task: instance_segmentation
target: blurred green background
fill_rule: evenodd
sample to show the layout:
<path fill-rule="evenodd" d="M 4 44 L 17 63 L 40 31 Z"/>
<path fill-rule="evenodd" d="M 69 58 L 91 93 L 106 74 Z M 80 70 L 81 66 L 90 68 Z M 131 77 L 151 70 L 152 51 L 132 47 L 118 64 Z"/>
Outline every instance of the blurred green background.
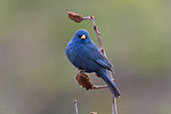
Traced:
<path fill-rule="evenodd" d="M 171 0 L 86 0 L 82 1 L 78 0 L 18 0 L 1 0 L 0 3 L 0 114 L 69 114 L 74 111 L 73 100 L 78 99 L 79 110 L 80 114 L 89 114 L 90 111 L 94 111 L 100 114 L 111 114 L 111 110 L 112 96 L 108 89 L 91 91 L 86 91 L 80 88 L 75 79 L 76 70 L 69 63 L 65 57 L 64 52 L 66 44 L 72 37 L 76 30 L 82 28 L 88 30 L 92 39 L 97 43 L 95 34 L 89 21 L 85 21 L 79 24 L 75 23 L 67 18 L 67 12 L 71 11 L 84 14 L 85 16 L 89 15 L 93 15 L 101 33 L 102 40 L 108 55 L 114 66 L 116 71 L 115 78 L 123 96 L 117 100 L 119 114 L 171 114 L 171 108 L 171 34 Z M 91 76 L 94 84 L 103 84 L 103 81 L 95 76 Z"/>

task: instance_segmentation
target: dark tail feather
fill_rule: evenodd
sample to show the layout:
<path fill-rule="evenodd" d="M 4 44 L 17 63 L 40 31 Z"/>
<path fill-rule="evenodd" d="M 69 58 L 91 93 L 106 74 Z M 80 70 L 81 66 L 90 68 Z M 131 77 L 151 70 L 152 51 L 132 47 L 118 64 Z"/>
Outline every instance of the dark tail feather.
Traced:
<path fill-rule="evenodd" d="M 103 70 L 99 70 L 99 71 L 95 73 L 102 78 L 106 83 L 111 91 L 114 96 L 115 94 L 115 97 L 119 97 L 121 95 L 120 91 L 116 85 L 110 78 L 107 73 L 105 69 L 101 69 Z"/>

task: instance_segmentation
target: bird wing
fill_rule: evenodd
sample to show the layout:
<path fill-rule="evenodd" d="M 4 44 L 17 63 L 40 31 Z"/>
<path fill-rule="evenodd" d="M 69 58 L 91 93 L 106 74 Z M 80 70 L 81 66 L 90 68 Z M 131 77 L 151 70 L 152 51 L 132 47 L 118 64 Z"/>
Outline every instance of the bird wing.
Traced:
<path fill-rule="evenodd" d="M 109 70 L 113 70 L 111 68 L 112 66 L 111 65 L 107 60 L 103 59 L 98 59 L 96 60 L 95 60 L 98 64 L 105 68 Z"/>
<path fill-rule="evenodd" d="M 88 57 L 91 59 L 104 68 L 112 71 L 112 66 L 110 62 L 103 56 L 98 47 L 94 44 L 89 44 L 88 46 L 87 44 Z"/>

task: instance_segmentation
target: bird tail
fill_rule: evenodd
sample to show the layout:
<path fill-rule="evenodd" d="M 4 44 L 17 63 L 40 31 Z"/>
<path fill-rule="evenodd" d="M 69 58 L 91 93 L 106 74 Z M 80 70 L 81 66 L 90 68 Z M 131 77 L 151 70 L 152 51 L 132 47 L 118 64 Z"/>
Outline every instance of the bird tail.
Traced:
<path fill-rule="evenodd" d="M 116 85 L 110 78 L 107 73 L 105 69 L 103 69 L 96 72 L 96 74 L 104 80 L 108 86 L 112 93 L 115 97 L 119 97 L 121 95 L 120 91 Z"/>

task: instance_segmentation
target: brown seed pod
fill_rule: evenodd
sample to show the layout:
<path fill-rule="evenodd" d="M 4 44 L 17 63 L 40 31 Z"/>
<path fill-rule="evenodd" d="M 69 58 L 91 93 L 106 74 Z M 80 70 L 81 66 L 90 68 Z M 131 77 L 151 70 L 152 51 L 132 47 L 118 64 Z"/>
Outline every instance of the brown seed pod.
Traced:
<path fill-rule="evenodd" d="M 79 23 L 83 20 L 83 16 L 80 14 L 79 14 L 72 12 L 68 12 L 68 17 L 72 20 L 78 23 Z"/>
<path fill-rule="evenodd" d="M 86 88 L 86 90 L 93 89 L 93 85 L 90 81 L 90 79 L 87 74 L 86 74 L 83 72 L 79 72 L 78 74 L 77 72 L 76 79 L 78 83 L 82 88 Z"/>

